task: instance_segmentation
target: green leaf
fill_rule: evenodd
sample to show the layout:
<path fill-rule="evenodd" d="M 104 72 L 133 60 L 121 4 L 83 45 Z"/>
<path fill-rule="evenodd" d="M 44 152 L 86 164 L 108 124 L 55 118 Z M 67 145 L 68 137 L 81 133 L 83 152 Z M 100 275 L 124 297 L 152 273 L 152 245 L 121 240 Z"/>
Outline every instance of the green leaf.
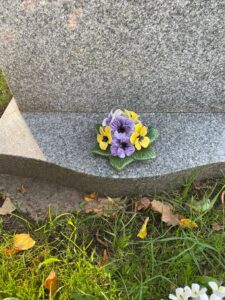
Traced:
<path fill-rule="evenodd" d="M 154 141 L 159 137 L 159 133 L 158 129 L 152 127 L 150 128 L 149 129 L 148 135 L 150 139 L 150 143 L 156 142 Z"/>
<path fill-rule="evenodd" d="M 135 160 L 151 160 L 156 158 L 156 154 L 154 148 L 150 146 L 151 147 L 145 148 L 147 149 L 142 148 L 140 151 L 136 150 L 132 156 Z"/>
<path fill-rule="evenodd" d="M 49 258 L 45 260 L 41 263 L 38 265 L 38 269 L 41 269 L 41 267 L 47 265 L 57 262 L 61 262 L 61 260 L 57 258 L 53 257 Z"/>
<path fill-rule="evenodd" d="M 108 147 L 105 151 L 100 149 L 99 145 L 97 143 L 96 146 L 92 149 L 92 153 L 93 153 L 98 155 L 107 157 L 111 155 L 109 148 L 109 145 Z"/>
<path fill-rule="evenodd" d="M 96 134 L 99 134 L 99 130 L 102 125 L 100 124 L 96 124 L 96 126 L 95 124 Z"/>
<path fill-rule="evenodd" d="M 134 161 L 134 160 L 131 156 L 129 157 L 122 158 L 111 156 L 109 160 L 110 160 L 110 163 L 112 167 L 119 171 L 120 171 L 126 167 L 128 165 Z"/>

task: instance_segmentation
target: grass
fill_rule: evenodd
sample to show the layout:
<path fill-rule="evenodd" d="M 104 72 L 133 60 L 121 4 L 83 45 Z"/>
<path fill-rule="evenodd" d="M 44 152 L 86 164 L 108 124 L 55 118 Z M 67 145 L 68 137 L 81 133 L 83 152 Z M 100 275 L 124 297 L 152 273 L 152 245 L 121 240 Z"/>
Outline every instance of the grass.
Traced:
<path fill-rule="evenodd" d="M 44 281 L 53 267 L 57 275 L 59 283 L 59 289 L 54 298 L 63 300 L 68 299 L 144 299 L 153 300 L 168 299 L 168 294 L 176 287 L 197 282 L 204 285 L 211 278 L 223 281 L 225 277 L 225 266 L 224 247 L 225 231 L 212 231 L 212 223 L 216 222 L 224 226 L 224 208 L 221 204 L 220 197 L 221 190 L 225 183 L 224 179 L 218 182 L 206 182 L 196 189 L 190 181 L 179 191 L 154 195 L 154 199 L 171 203 L 179 213 L 189 217 L 197 222 L 198 228 L 194 230 L 168 226 L 161 222 L 159 214 L 151 211 L 134 212 L 131 208 L 136 198 L 128 198 L 126 211 L 119 212 L 115 218 L 99 218 L 83 212 L 72 214 L 65 214 L 54 217 L 49 213 L 49 218 L 40 223 L 33 223 L 23 217 L 15 214 L 6 222 L 12 222 L 16 219 L 21 225 L 14 228 L 6 227 L 4 218 L 0 230 L 0 300 L 9 297 L 16 297 L 21 300 L 27 300 L 48 299 L 48 293 L 44 288 Z M 35 248 L 10 256 L 4 255 L 4 250 L 11 245 L 14 232 L 29 232 L 36 241 Z M 216 200 L 214 207 L 204 213 L 194 213 L 188 205 L 193 198 L 197 201 L 208 198 Z M 136 237 L 146 216 L 150 218 L 148 226 L 148 236 L 142 240 Z M 107 249 L 110 257 L 106 266 L 101 264 L 104 249 Z M 99 238 L 95 237 L 99 230 Z"/>
<path fill-rule="evenodd" d="M 3 72 L 0 69 L 0 113 L 4 110 L 10 100 L 12 96 L 12 94 L 5 79 Z"/>

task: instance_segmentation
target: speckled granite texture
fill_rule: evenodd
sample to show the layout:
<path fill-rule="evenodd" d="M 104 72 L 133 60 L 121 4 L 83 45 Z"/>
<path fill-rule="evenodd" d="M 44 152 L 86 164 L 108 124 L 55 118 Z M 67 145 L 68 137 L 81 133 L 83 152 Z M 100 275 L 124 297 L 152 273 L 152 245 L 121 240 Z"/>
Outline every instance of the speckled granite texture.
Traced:
<path fill-rule="evenodd" d="M 225 62 L 225 1 L 211 0 L 147 0 L 115 1 L 98 0 L 54 0 L 2 0 L 0 7 L 0 66 L 4 69 L 15 97 L 22 111 L 62 111 L 85 112 L 108 111 L 114 106 L 122 105 L 143 112 L 225 112 L 225 78 L 224 74 Z"/>
<path fill-rule="evenodd" d="M 118 195 L 138 192 L 144 194 L 167 188 L 172 185 L 181 183 L 185 176 L 189 176 L 193 171 L 197 171 L 200 178 L 208 176 L 221 176 L 221 171 L 225 171 L 225 113 L 143 113 L 142 118 L 145 124 L 158 127 L 161 135 L 155 146 L 157 153 L 156 160 L 143 163 L 135 162 L 119 173 L 110 167 L 106 159 L 91 154 L 91 149 L 95 144 L 95 123 L 101 121 L 103 114 L 81 113 L 28 113 L 22 113 L 23 121 L 29 130 L 33 140 L 35 140 L 38 148 L 38 155 L 35 151 L 32 158 L 22 155 L 23 151 L 14 154 L 15 148 L 8 143 L 8 149 L 4 149 L 4 139 L 9 139 L 13 133 L 6 131 L 0 145 L 0 168 L 2 172 L 37 177 L 54 181 L 88 192 L 96 191 L 102 194 Z M 14 119 L 12 114 L 7 117 Z"/>

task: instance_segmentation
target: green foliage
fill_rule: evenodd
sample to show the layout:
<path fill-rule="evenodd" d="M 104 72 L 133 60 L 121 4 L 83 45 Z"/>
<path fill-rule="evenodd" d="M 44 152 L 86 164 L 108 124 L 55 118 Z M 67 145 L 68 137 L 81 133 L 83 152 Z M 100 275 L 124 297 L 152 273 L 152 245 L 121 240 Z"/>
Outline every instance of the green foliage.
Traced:
<path fill-rule="evenodd" d="M 145 149 L 143 147 L 143 149 L 139 151 L 135 151 L 133 155 L 131 156 L 136 160 L 151 160 L 156 158 L 156 154 L 154 148 L 150 146 L 151 147 L 149 147 Z"/>
<path fill-rule="evenodd" d="M 0 71 L 0 111 L 1 111 L 5 108 L 12 96 L 12 94 L 8 86 L 3 74 L 1 70 Z"/>
<path fill-rule="evenodd" d="M 105 151 L 100 149 L 99 144 L 96 144 L 94 148 L 92 149 L 92 153 L 95 154 L 102 156 L 106 156 L 107 157 L 111 155 L 110 151 L 109 150 L 109 146 Z"/>
<path fill-rule="evenodd" d="M 122 159 L 121 159 L 118 157 L 110 156 L 109 160 L 112 167 L 116 169 L 117 171 L 121 171 L 123 169 L 135 160 L 131 157 L 126 157 Z"/>
<path fill-rule="evenodd" d="M 159 214 L 151 211 L 132 212 L 131 208 L 136 198 L 127 199 L 127 210 L 117 215 L 115 219 L 98 218 L 81 212 L 76 214 L 65 214 L 54 217 L 50 215 L 48 220 L 38 224 L 32 224 L 25 219 L 12 216 L 11 221 L 19 220 L 24 227 L 23 232 L 29 232 L 37 243 L 33 249 L 10 256 L 5 255 L 4 249 L 9 248 L 12 242 L 13 232 L 4 231 L 4 222 L 0 226 L 0 300 L 9 297 L 15 297 L 21 300 L 31 300 L 48 299 L 48 294 L 43 285 L 45 279 L 51 270 L 55 270 L 59 283 L 59 289 L 53 300 L 76 299 L 141 299 L 145 300 L 168 299 L 168 295 L 174 287 L 189 285 L 194 282 L 204 285 L 210 280 L 214 279 L 220 282 L 225 279 L 225 266 L 224 247 L 225 231 L 212 231 L 212 225 L 215 221 L 223 226 L 225 222 L 224 209 L 221 204 L 219 192 L 224 184 L 224 180 L 216 185 L 208 181 L 201 185 L 201 190 L 196 190 L 191 182 L 187 183 L 182 190 L 174 190 L 167 194 L 149 195 L 150 198 L 171 203 L 177 212 L 183 215 L 197 220 L 198 228 L 193 230 L 176 227 L 168 227 L 161 222 Z M 200 212 L 192 210 L 190 205 L 193 198 L 198 203 L 207 198 L 211 200 L 214 204 L 210 211 Z M 148 236 L 143 240 L 136 237 L 146 217 L 150 218 L 148 226 Z M 102 254 L 106 247 L 109 253 L 109 264 L 101 266 Z M 96 231 L 99 231 L 100 241 L 96 237 Z M 22 225 L 17 228 L 19 233 Z"/>

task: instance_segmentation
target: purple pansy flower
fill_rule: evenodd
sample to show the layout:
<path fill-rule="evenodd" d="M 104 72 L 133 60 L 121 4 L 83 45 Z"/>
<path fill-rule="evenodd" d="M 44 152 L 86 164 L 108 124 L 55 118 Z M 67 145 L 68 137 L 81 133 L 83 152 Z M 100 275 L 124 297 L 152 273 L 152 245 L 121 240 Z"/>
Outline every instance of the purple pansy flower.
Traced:
<path fill-rule="evenodd" d="M 110 113 L 107 118 L 104 119 L 102 123 L 102 126 L 106 126 L 109 125 L 112 119 L 112 114 Z"/>
<path fill-rule="evenodd" d="M 111 131 L 114 133 L 116 133 L 116 137 L 118 137 L 118 134 L 124 134 L 129 137 L 131 134 L 134 128 L 134 122 L 128 118 L 123 116 L 118 116 L 111 122 L 110 127 Z"/>
<path fill-rule="evenodd" d="M 112 141 L 112 143 L 110 149 L 112 156 L 117 156 L 120 158 L 125 158 L 125 156 L 130 156 L 135 152 L 135 148 L 134 146 L 130 144 L 130 140 L 128 136 L 127 137 L 125 133 L 118 135 L 118 138 L 114 138 Z"/>

